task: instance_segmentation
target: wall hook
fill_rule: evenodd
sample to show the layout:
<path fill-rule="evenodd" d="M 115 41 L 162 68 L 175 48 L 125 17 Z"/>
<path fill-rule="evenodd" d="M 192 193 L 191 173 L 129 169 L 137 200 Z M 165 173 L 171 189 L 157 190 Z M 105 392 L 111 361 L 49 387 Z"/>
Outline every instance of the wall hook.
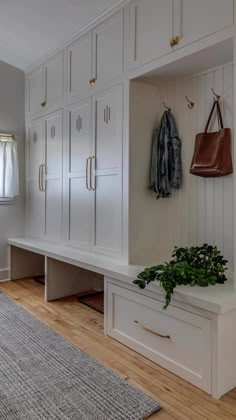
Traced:
<path fill-rule="evenodd" d="M 165 103 L 166 102 L 163 102 L 163 106 L 170 112 L 171 112 L 171 108 L 168 107 Z"/>
<path fill-rule="evenodd" d="M 214 99 L 215 101 L 219 101 L 221 97 L 222 96 L 217 95 L 215 92 L 213 88 L 212 87 L 212 92 L 215 98 Z"/>
<path fill-rule="evenodd" d="M 187 96 L 184 98 L 187 100 L 188 104 L 189 105 L 187 105 L 189 109 L 193 109 L 193 108 L 195 104 L 195 103 L 189 100 Z"/>

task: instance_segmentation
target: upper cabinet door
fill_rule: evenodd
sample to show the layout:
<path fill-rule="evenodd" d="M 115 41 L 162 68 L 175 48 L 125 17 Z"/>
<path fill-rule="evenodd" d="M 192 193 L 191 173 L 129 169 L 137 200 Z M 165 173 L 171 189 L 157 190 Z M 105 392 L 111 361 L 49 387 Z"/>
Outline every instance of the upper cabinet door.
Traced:
<path fill-rule="evenodd" d="M 47 61 L 44 67 L 44 73 L 45 87 L 44 85 L 45 96 L 44 100 L 41 106 L 46 108 L 46 110 L 62 106 L 63 100 L 63 51 Z M 44 104 L 45 101 L 45 106 Z"/>
<path fill-rule="evenodd" d="M 90 32 L 76 41 L 68 48 L 67 63 L 68 76 L 67 87 L 68 97 L 69 101 L 73 101 L 75 97 L 76 98 L 82 98 L 87 96 L 91 89 L 90 82 L 92 75 L 91 73 L 92 69 L 92 35 Z"/>
<path fill-rule="evenodd" d="M 31 115 L 35 114 L 41 111 L 41 104 L 44 100 L 45 95 L 44 94 L 44 73 L 43 66 L 40 66 L 31 72 L 27 78 L 26 85 L 28 91 L 26 91 L 27 102 L 26 109 L 27 113 Z"/>
<path fill-rule="evenodd" d="M 97 27 L 93 32 L 93 76 L 97 87 L 103 86 L 122 75 L 123 71 L 123 10 L 122 10 Z"/>
<path fill-rule="evenodd" d="M 181 47 L 191 43 L 230 26 L 234 24 L 234 1 L 232 0 L 174 0 L 174 36 L 179 36 L 180 40 L 178 44 L 175 48 L 181 48 Z"/>
<path fill-rule="evenodd" d="M 130 7 L 130 67 L 134 68 L 158 58 L 171 52 L 170 42 L 172 35 L 172 28 L 173 24 L 172 20 L 173 14 L 173 0 L 135 0 Z"/>

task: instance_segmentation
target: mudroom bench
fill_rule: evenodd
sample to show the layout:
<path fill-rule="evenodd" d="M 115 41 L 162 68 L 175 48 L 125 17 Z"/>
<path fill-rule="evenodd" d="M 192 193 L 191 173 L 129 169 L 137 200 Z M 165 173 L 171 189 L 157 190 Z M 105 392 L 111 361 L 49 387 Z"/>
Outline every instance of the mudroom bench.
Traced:
<path fill-rule="evenodd" d="M 143 267 L 123 264 L 112 259 L 81 252 L 76 249 L 41 240 L 23 238 L 25 239 L 9 239 L 10 255 L 10 279 L 13 280 L 45 274 L 45 300 L 49 301 L 78 293 L 101 284 L 101 275 L 96 279 L 96 274 L 102 275 L 105 299 L 104 332 L 110 336 L 217 398 L 236 387 L 236 293 L 233 288 L 233 284 L 229 281 L 224 285 L 219 285 L 203 288 L 186 286 L 177 288 L 171 303 L 167 310 L 163 311 L 164 295 L 158 285 L 153 284 L 143 291 L 131 283 Z"/>

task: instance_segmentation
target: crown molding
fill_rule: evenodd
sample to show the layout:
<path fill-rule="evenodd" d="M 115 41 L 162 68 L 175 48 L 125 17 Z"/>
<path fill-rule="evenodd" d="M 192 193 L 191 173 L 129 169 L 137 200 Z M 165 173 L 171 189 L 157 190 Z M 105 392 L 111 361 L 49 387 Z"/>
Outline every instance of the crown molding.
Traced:
<path fill-rule="evenodd" d="M 32 71 L 36 67 L 41 65 L 53 56 L 61 51 L 69 45 L 79 37 L 85 34 L 93 29 L 98 25 L 115 13 L 124 7 L 133 0 L 119 0 L 115 5 L 107 9 L 107 10 L 100 14 L 95 18 L 88 24 L 76 31 L 62 42 L 59 43 L 52 49 L 46 54 L 42 56 L 31 65 L 26 67 L 22 69 L 24 72 L 26 74 Z"/>

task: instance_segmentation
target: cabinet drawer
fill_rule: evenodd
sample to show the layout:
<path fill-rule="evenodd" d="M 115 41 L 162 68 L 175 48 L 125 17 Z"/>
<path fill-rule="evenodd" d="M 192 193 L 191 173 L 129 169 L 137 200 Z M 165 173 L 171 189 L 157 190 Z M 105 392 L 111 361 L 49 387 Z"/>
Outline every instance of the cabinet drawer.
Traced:
<path fill-rule="evenodd" d="M 108 301 L 107 326 L 109 335 L 179 376 L 209 393 L 211 393 L 211 320 L 175 307 L 171 306 L 165 311 L 162 309 L 163 303 L 153 299 L 112 284 L 108 282 Z"/>

